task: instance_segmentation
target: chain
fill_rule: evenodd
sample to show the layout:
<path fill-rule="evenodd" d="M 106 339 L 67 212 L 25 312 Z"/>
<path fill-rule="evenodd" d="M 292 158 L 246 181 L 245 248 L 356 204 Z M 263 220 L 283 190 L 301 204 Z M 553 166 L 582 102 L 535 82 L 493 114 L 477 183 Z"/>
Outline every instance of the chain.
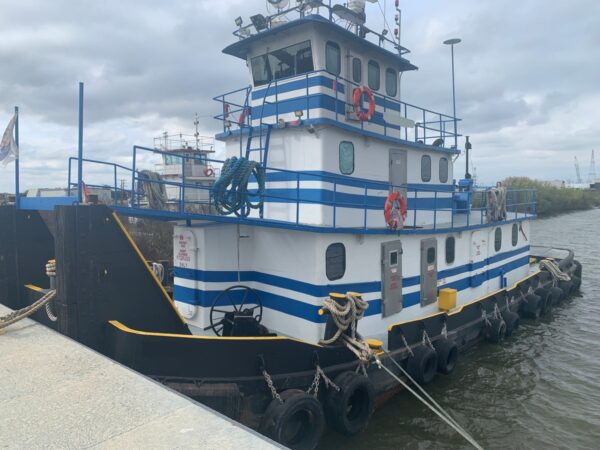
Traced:
<path fill-rule="evenodd" d="M 445 321 L 443 327 L 441 331 L 441 335 L 446 339 L 447 339 L 448 332 L 447 331 L 447 324 Z"/>
<path fill-rule="evenodd" d="M 428 346 L 432 349 L 434 349 L 433 345 L 430 339 L 426 330 L 424 328 L 423 332 L 423 336 L 422 341 L 423 346 Z"/>
<path fill-rule="evenodd" d="M 277 391 L 272 380 L 271 376 L 267 373 L 266 369 L 263 369 L 262 372 L 264 378 L 267 384 L 267 385 L 271 392 L 273 399 L 275 399 L 279 401 L 279 403 L 284 404 L 283 400 Z"/>
<path fill-rule="evenodd" d="M 321 377 L 325 383 L 326 387 L 331 387 L 337 391 L 338 392 L 340 392 L 341 388 L 334 383 L 331 379 L 329 379 L 320 366 L 317 366 L 317 371 L 320 373 Z"/>
<path fill-rule="evenodd" d="M 402 340 L 406 348 L 411 356 L 414 356 L 414 354 L 412 350 L 408 344 L 408 343 L 404 335 L 404 334 L 401 335 L 402 339 Z"/>
<path fill-rule="evenodd" d="M 497 319 L 501 319 L 501 313 L 497 304 L 497 302 L 494 307 L 494 317 Z"/>
<path fill-rule="evenodd" d="M 484 308 L 482 308 L 482 319 L 486 324 L 487 326 L 491 326 L 491 323 L 488 318 L 486 312 Z"/>
<path fill-rule="evenodd" d="M 317 367 L 317 370 L 315 371 L 315 375 L 312 383 L 307 390 L 306 393 L 310 395 L 312 390 L 313 395 L 316 399 L 318 397 L 319 385 L 321 374 Z"/>

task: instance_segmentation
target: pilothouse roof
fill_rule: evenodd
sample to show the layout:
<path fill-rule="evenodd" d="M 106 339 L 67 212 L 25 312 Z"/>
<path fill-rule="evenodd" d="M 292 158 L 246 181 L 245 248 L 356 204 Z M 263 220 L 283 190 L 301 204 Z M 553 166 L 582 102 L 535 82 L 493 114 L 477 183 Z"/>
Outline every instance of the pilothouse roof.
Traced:
<path fill-rule="evenodd" d="M 246 37 L 235 43 L 230 45 L 223 50 L 223 53 L 231 55 L 245 60 L 256 43 L 268 38 L 284 33 L 292 33 L 301 31 L 304 27 L 315 25 L 336 33 L 340 35 L 340 40 L 347 42 L 351 42 L 358 49 L 365 49 L 371 54 L 375 56 L 379 56 L 383 59 L 394 59 L 398 64 L 398 71 L 408 71 L 419 69 L 400 54 L 408 53 L 408 50 L 401 46 L 401 52 L 393 52 L 366 39 L 319 15 L 310 15 L 275 26 L 269 28 L 256 34 Z"/>

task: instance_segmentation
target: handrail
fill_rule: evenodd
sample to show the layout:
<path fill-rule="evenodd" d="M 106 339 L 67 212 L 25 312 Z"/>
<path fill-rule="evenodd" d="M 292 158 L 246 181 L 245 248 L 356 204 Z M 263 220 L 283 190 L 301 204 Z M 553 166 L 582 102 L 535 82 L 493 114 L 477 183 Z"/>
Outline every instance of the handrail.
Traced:
<path fill-rule="evenodd" d="M 254 90 L 251 86 L 236 90 L 214 97 L 214 100 L 240 109 L 221 114 L 215 115 L 214 118 L 224 122 L 224 131 L 226 131 L 225 122 L 228 114 L 243 111 L 243 106 L 235 103 L 227 98 L 242 92 L 260 94 L 255 100 L 263 99 L 263 104 L 261 108 L 261 125 L 264 112 L 264 102 L 268 96 L 275 95 L 276 122 L 279 118 L 279 112 L 278 87 L 296 81 L 305 86 L 292 89 L 300 91 L 303 89 L 304 93 L 290 99 L 282 100 L 284 102 L 306 98 L 306 106 L 307 114 L 310 118 L 309 98 L 315 95 L 309 92 L 309 79 L 320 76 L 324 76 L 335 83 L 335 121 L 339 121 L 338 104 L 340 100 L 338 93 L 340 83 L 344 83 L 344 89 L 352 89 L 361 85 L 343 77 L 334 75 L 323 69 L 319 69 L 300 75 L 293 75 L 270 81 L 267 88 L 261 87 Z M 385 112 L 392 110 L 397 112 L 407 118 L 409 114 L 414 115 L 413 119 L 415 123 L 414 142 L 421 140 L 425 142 L 431 139 L 460 136 L 456 125 L 461 119 L 412 104 L 384 94 L 379 92 L 374 92 L 374 99 L 378 106 Z M 408 129 L 404 126 L 404 139 L 402 135 L 402 127 L 385 123 L 383 136 L 408 140 Z M 448 123 L 452 123 L 452 132 L 445 129 Z M 273 85 L 276 93 L 270 95 L 269 91 Z M 435 132 L 433 136 L 427 135 L 427 131 Z M 419 136 L 418 129 L 423 129 L 423 134 Z M 360 128 L 364 130 L 364 122 L 360 123 Z M 435 117 L 428 119 L 431 114 Z M 439 127 L 432 127 L 435 123 Z M 382 113 L 376 110 L 377 115 Z M 387 129 L 398 132 L 393 133 Z"/>

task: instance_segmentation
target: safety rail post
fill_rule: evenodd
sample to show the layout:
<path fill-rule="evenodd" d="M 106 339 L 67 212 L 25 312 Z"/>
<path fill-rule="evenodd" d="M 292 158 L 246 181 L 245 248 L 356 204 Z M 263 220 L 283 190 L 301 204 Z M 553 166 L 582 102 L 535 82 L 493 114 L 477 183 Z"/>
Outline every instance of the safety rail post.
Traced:
<path fill-rule="evenodd" d="M 407 106 L 406 102 L 405 104 L 404 102 L 404 118 L 407 119 L 408 119 Z M 405 127 L 405 140 L 409 141 L 408 140 L 408 127 Z"/>
<path fill-rule="evenodd" d="M 439 128 L 440 134 L 440 140 L 441 138 L 444 142 L 445 145 L 445 136 L 442 132 L 443 124 L 442 115 L 440 114 L 439 113 L 440 130 Z"/>
<path fill-rule="evenodd" d="M 135 189 L 135 180 L 136 166 L 137 146 L 133 146 L 133 151 L 132 172 L 132 176 L 131 197 L 131 208 L 135 207 L 135 200 L 136 196 Z"/>
<path fill-rule="evenodd" d="M 416 188 L 415 190 L 413 210 L 413 228 L 417 229 L 416 228 L 417 216 L 418 196 L 418 191 Z M 407 206 L 408 204 L 408 195 L 407 196 Z M 408 194 L 408 189 L 407 188 L 407 192 Z"/>
<path fill-rule="evenodd" d="M 335 117 L 336 123 L 338 120 L 338 77 L 336 74 L 335 79 L 335 84 L 334 88 L 335 92 Z"/>
<path fill-rule="evenodd" d="M 427 144 L 427 125 L 426 116 L 426 112 L 423 108 L 422 112 L 423 120 L 423 143 L 426 144 Z"/>
<path fill-rule="evenodd" d="M 185 212 L 185 157 L 181 156 L 182 164 L 182 180 L 180 192 L 180 211 L 181 213 Z"/>
<path fill-rule="evenodd" d="M 300 204 L 300 174 L 298 171 L 296 174 L 296 223 L 298 226 L 299 222 Z"/>
<path fill-rule="evenodd" d="M 310 112 L 309 93 L 309 75 L 308 72 L 305 76 L 306 84 L 306 94 L 305 98 L 306 100 L 307 120 L 310 119 Z"/>
<path fill-rule="evenodd" d="M 437 203 L 438 193 L 437 189 L 434 193 L 434 212 L 433 229 L 436 230 L 437 228 Z"/>
<path fill-rule="evenodd" d="M 117 194 L 118 196 L 117 187 L 117 167 L 118 166 L 114 165 L 114 205 L 117 206 Z"/>
<path fill-rule="evenodd" d="M 72 163 L 72 157 L 70 157 L 68 161 L 68 179 L 67 196 L 70 197 L 71 195 L 71 189 Z"/>

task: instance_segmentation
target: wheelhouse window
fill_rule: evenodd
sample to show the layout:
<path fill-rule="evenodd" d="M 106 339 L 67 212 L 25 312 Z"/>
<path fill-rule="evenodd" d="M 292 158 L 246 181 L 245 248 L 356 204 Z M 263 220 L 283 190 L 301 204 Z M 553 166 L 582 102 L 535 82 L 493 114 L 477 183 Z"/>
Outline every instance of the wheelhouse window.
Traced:
<path fill-rule="evenodd" d="M 361 83 L 362 79 L 362 63 L 361 59 L 357 58 L 353 58 L 352 63 L 352 77 L 354 82 L 357 83 Z"/>
<path fill-rule="evenodd" d="M 448 181 L 449 173 L 449 166 L 448 159 L 444 157 L 441 157 L 439 161 L 439 179 L 440 183 L 445 183 Z"/>
<path fill-rule="evenodd" d="M 380 65 L 376 62 L 371 60 L 368 64 L 368 85 L 370 89 L 375 90 L 380 90 Z"/>
<path fill-rule="evenodd" d="M 326 42 L 326 70 L 330 73 L 334 75 L 340 75 L 341 71 L 341 52 L 340 48 L 338 44 L 333 42 Z"/>
<path fill-rule="evenodd" d="M 398 86 L 398 74 L 396 70 L 389 68 L 386 71 L 386 92 L 388 96 L 393 97 L 397 96 Z"/>
<path fill-rule="evenodd" d="M 251 67 L 255 87 L 264 85 L 272 81 L 313 71 L 314 67 L 311 44 L 309 40 L 301 43 L 280 49 L 272 51 L 267 54 L 258 56 L 251 59 Z"/>
<path fill-rule="evenodd" d="M 354 172 L 354 146 L 352 142 L 346 141 L 342 141 L 339 146 L 339 165 L 341 174 L 349 175 Z"/>
<path fill-rule="evenodd" d="M 516 223 L 512 225 L 512 246 L 515 247 L 518 243 L 518 239 L 519 227 Z"/>
<path fill-rule="evenodd" d="M 445 247 L 445 253 L 446 263 L 448 264 L 452 264 L 455 260 L 455 244 L 456 244 L 454 236 L 450 236 L 446 238 Z"/>
<path fill-rule="evenodd" d="M 326 253 L 326 275 L 329 280 L 332 281 L 340 279 L 344 276 L 346 265 L 346 257 L 345 246 L 341 243 L 335 243 L 328 246 Z"/>
<path fill-rule="evenodd" d="M 428 155 L 423 155 L 421 159 L 421 178 L 423 182 L 429 182 L 431 179 L 431 157 Z"/>
<path fill-rule="evenodd" d="M 502 244 L 502 230 L 499 226 L 495 231 L 494 247 L 496 252 L 499 252 L 501 248 Z"/>

